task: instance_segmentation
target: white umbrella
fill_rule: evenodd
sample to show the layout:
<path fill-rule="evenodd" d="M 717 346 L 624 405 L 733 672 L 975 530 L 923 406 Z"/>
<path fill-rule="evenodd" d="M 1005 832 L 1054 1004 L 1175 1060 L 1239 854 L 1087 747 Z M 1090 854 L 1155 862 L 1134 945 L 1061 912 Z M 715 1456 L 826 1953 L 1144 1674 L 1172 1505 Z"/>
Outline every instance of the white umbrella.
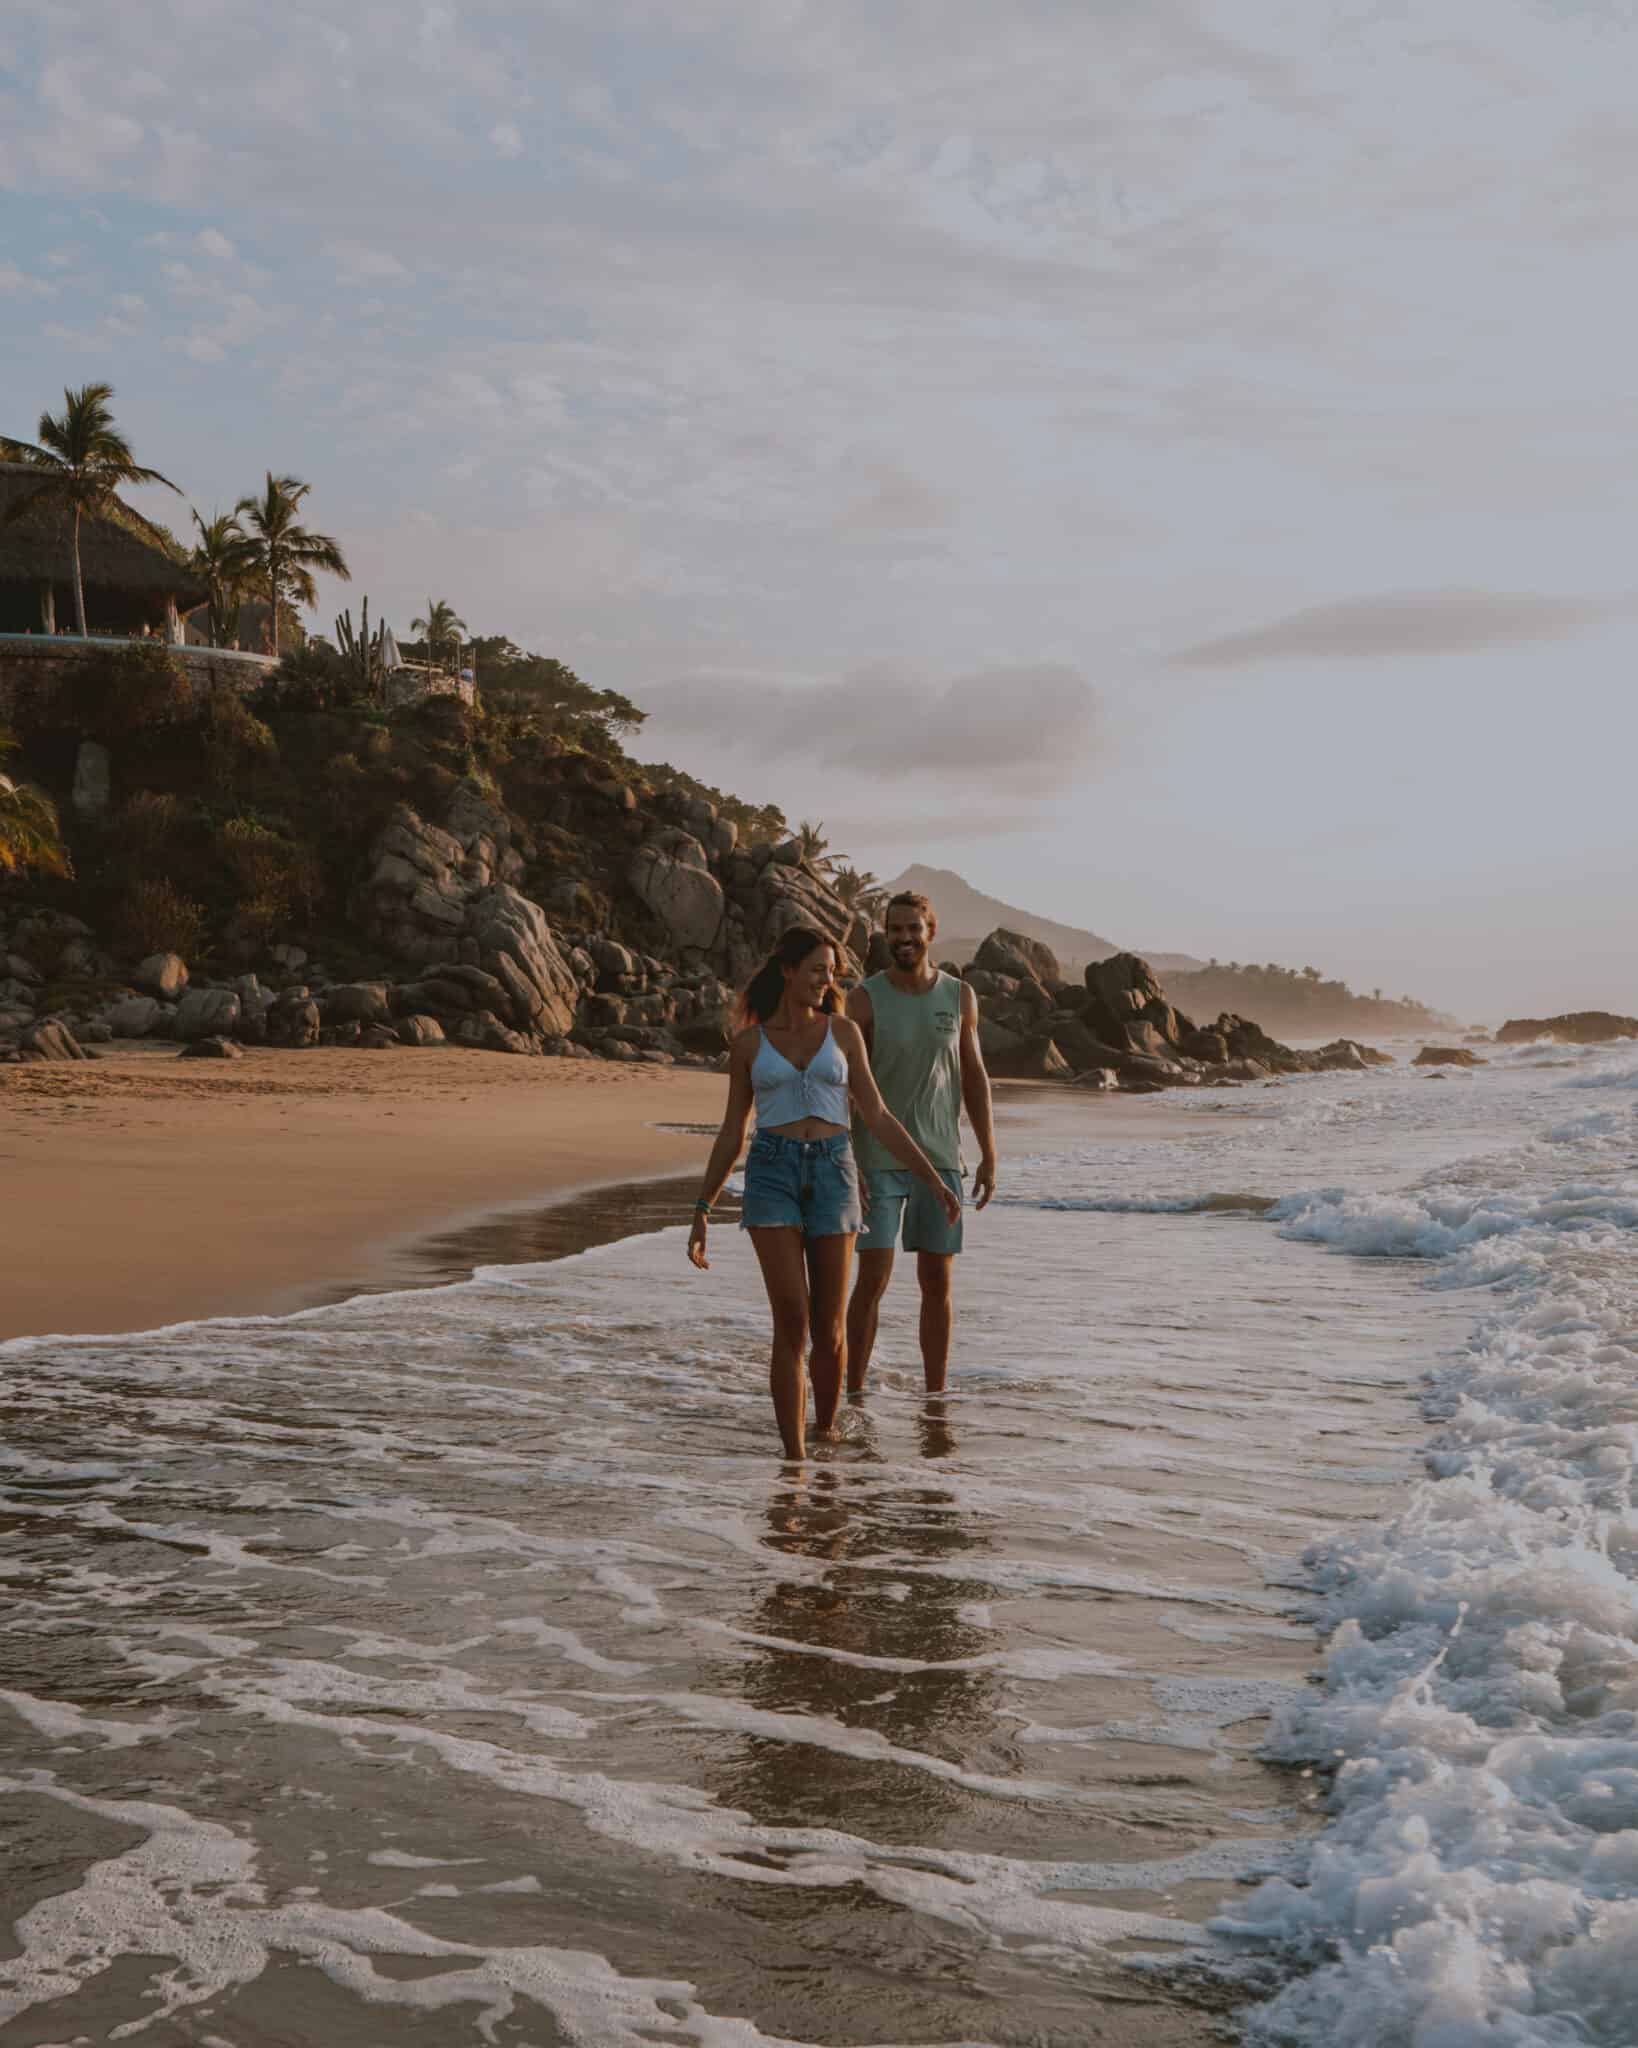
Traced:
<path fill-rule="evenodd" d="M 390 627 L 384 626 L 382 630 L 381 655 L 383 672 L 397 671 L 404 664 L 394 635 Z"/>

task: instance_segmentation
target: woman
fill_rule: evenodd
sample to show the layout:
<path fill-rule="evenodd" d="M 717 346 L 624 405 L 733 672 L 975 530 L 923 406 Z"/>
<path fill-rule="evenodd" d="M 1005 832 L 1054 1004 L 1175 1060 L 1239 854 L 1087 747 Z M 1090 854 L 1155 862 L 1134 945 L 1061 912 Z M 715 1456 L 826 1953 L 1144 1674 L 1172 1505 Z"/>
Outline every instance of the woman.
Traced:
<path fill-rule="evenodd" d="M 776 1417 L 788 1459 L 805 1456 L 806 1392 L 804 1362 L 810 1340 L 816 1431 L 822 1438 L 834 1427 L 843 1382 L 845 1305 L 854 1240 L 863 1218 L 849 1134 L 849 1097 L 863 1123 L 894 1157 L 926 1183 L 954 1223 L 960 1201 L 880 1098 L 858 1026 L 837 1012 L 836 951 L 815 929 L 797 927 L 787 931 L 741 998 L 740 1028 L 731 1047 L 728 1106 L 706 1170 L 687 1249 L 691 1262 L 704 1271 L 709 1212 L 741 1151 L 754 1103 L 758 1127 L 747 1158 L 742 1218 L 759 1258 L 774 1322 L 770 1382 Z"/>

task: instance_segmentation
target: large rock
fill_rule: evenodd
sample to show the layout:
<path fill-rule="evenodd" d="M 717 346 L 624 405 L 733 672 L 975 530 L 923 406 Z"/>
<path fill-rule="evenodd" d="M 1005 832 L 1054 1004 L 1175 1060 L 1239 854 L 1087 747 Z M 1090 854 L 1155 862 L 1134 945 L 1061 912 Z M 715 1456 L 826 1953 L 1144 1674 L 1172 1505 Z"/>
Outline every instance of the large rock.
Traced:
<path fill-rule="evenodd" d="M 173 1034 L 184 1043 L 213 1036 L 231 1036 L 238 1027 L 241 1011 L 240 997 L 233 991 L 222 989 L 197 989 L 188 991 L 178 1007 Z"/>
<path fill-rule="evenodd" d="M 180 956 L 173 952 L 164 952 L 146 956 L 133 971 L 132 979 L 136 987 L 168 1002 L 177 1001 L 188 986 L 189 970 Z"/>
<path fill-rule="evenodd" d="M 566 1035 L 572 1026 L 579 988 L 541 907 L 508 884 L 499 882 L 482 893 L 471 906 L 467 933 L 478 945 L 482 965 L 507 989 L 520 1024 L 541 1035 Z"/>
<path fill-rule="evenodd" d="M 1074 1070 L 1054 1043 L 1050 1033 L 1040 1033 L 1030 1038 L 1020 1040 L 1015 1049 L 992 1056 L 986 1051 L 986 1061 L 993 1073 L 1001 1078 L 1045 1080 L 1068 1080 Z"/>
<path fill-rule="evenodd" d="M 325 1021 L 332 1024 L 355 1022 L 367 1025 L 385 1022 L 390 1013 L 388 990 L 384 982 L 339 984 L 327 992 L 323 1007 Z"/>
<path fill-rule="evenodd" d="M 1087 966 L 1084 976 L 1089 997 L 1082 1016 L 1101 1042 L 1162 1058 L 1178 1049 L 1181 1036 L 1195 1027 L 1173 1010 L 1156 975 L 1145 960 L 1127 952 Z"/>
<path fill-rule="evenodd" d="M 139 1039 L 151 1035 L 163 1016 L 160 1004 L 154 997 L 138 995 L 128 998 L 117 1004 L 107 1013 L 105 1019 L 115 1037 L 125 1039 Z"/>
<path fill-rule="evenodd" d="M 241 1047 L 228 1037 L 219 1035 L 211 1035 L 196 1039 L 184 1046 L 178 1058 L 205 1058 L 229 1060 L 242 1059 L 244 1055 Z"/>
<path fill-rule="evenodd" d="M 1495 1042 L 1502 1045 L 1529 1042 L 1546 1038 L 1574 1044 L 1593 1044 L 1638 1037 L 1638 1019 L 1600 1011 L 1561 1014 L 1546 1020 L 1522 1019 L 1508 1020 L 1496 1033 Z"/>
<path fill-rule="evenodd" d="M 18 1041 L 21 1050 L 39 1060 L 68 1062 L 94 1057 L 81 1046 L 66 1024 L 55 1018 L 46 1018 L 23 1028 Z"/>
<path fill-rule="evenodd" d="M 1410 1064 L 1419 1067 L 1454 1066 L 1467 1068 L 1478 1067 L 1487 1064 L 1485 1060 L 1466 1047 L 1423 1046 Z"/>
<path fill-rule="evenodd" d="M 310 998 L 306 987 L 295 987 L 280 994 L 267 1013 L 265 1028 L 268 1043 L 293 1049 L 306 1049 L 318 1045 L 322 1026 L 319 1006 Z"/>
<path fill-rule="evenodd" d="M 1392 1056 L 1357 1041 L 1343 1038 L 1324 1046 L 1313 1056 L 1320 1071 L 1366 1071 L 1377 1067 L 1394 1064 Z"/>
<path fill-rule="evenodd" d="M 95 819 L 105 815 L 109 806 L 111 790 L 111 763 L 107 747 L 95 740 L 82 740 L 77 753 L 70 799 L 73 810 L 80 818 Z"/>
<path fill-rule="evenodd" d="M 674 842 L 683 842 L 683 850 L 669 851 L 656 843 L 638 847 L 627 870 L 627 881 L 632 890 L 666 930 L 671 943 L 683 954 L 706 954 L 716 947 L 723 929 L 726 905 L 721 885 L 709 871 L 702 846 L 685 834 L 672 835 Z"/>
<path fill-rule="evenodd" d="M 400 1020 L 397 1027 L 399 1043 L 406 1046 L 419 1046 L 440 1045 L 447 1042 L 442 1026 L 436 1018 L 425 1014 L 414 1014 Z"/>
<path fill-rule="evenodd" d="M 1018 980 L 1031 979 L 1043 985 L 1061 980 L 1060 964 L 1050 948 L 1038 941 L 1005 928 L 998 928 L 984 939 L 974 956 L 973 965 L 977 968 Z"/>

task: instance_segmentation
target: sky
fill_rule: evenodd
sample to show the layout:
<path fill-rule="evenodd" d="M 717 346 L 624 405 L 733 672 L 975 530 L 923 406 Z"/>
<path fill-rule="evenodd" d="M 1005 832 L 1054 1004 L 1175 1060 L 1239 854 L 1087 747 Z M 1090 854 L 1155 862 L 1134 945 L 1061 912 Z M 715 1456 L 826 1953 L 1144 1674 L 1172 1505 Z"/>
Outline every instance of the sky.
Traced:
<path fill-rule="evenodd" d="M 1631 0 L 592 0 L 6 0 L 0 46 L 0 430 L 28 434 L 65 384 L 106 378 L 137 455 L 184 487 L 139 501 L 178 530 L 252 489 L 268 467 L 310 480 L 310 523 L 343 541 L 355 578 L 322 591 L 318 626 L 363 595 L 403 633 L 430 595 L 650 709 L 635 751 L 825 826 L 834 846 L 885 877 L 920 859 L 997 896 L 1138 947 L 1307 965 L 1478 1018 L 1596 1006 L 1638 1012 L 1633 803 L 1638 681 L 1638 6 Z"/>

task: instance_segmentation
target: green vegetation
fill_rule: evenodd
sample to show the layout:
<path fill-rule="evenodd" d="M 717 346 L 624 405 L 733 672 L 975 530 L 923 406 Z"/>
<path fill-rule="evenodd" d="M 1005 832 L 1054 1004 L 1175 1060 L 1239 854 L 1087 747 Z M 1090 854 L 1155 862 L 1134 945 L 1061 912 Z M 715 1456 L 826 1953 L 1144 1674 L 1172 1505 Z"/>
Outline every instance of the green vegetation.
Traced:
<path fill-rule="evenodd" d="M 458 668 L 461 637 L 468 629 L 465 621 L 457 616 L 452 605 L 443 600 L 434 601 L 429 598 L 425 615 L 412 621 L 412 631 L 423 634 L 428 666 L 437 666 L 441 654 L 447 656 L 450 669 Z"/>
<path fill-rule="evenodd" d="M 179 488 L 158 472 L 136 463 L 128 442 L 115 426 L 110 404 L 114 394 L 110 383 L 91 383 L 77 389 L 65 388 L 62 414 L 41 413 L 35 443 L 9 440 L 0 445 L 0 452 L 39 467 L 41 474 L 39 485 L 20 496 L 7 511 L 7 523 L 21 518 L 53 498 L 71 508 L 71 556 L 77 631 L 84 638 L 87 628 L 80 542 L 83 515 L 107 514 L 117 504 L 116 491 L 133 484 L 158 483 L 174 491 Z"/>
<path fill-rule="evenodd" d="M 55 805 L 41 789 L 16 781 L 0 770 L 0 874 L 17 874 L 32 871 L 67 878 L 72 872 Z M 19 743 L 5 728 L 0 728 L 0 764 L 18 752 Z"/>
<path fill-rule="evenodd" d="M 310 531 L 300 523 L 299 511 L 311 485 L 291 476 L 276 476 L 269 470 L 260 496 L 241 499 L 234 513 L 245 529 L 241 560 L 244 582 L 264 593 L 269 608 L 271 651 L 276 657 L 280 651 L 281 605 L 310 606 L 316 601 L 315 569 L 350 581 L 350 572 L 339 543 L 332 537 Z"/>
<path fill-rule="evenodd" d="M 1327 979 L 1312 965 L 1299 970 L 1276 965 L 1213 961 L 1197 972 L 1168 974 L 1165 987 L 1170 1000 L 1190 1016 L 1203 1020 L 1225 1011 L 1254 1019 L 1273 1034 L 1302 1037 L 1425 1031 L 1443 1022 L 1437 1013 L 1409 997 L 1387 998 L 1379 988 L 1368 996 L 1354 992 L 1341 980 Z"/>
<path fill-rule="evenodd" d="M 238 636 L 241 607 L 249 588 L 248 540 L 235 514 L 215 514 L 207 523 L 195 509 L 192 514 L 199 538 L 187 561 L 198 573 L 208 589 L 207 615 L 209 644 L 213 647 L 231 646 Z"/>

